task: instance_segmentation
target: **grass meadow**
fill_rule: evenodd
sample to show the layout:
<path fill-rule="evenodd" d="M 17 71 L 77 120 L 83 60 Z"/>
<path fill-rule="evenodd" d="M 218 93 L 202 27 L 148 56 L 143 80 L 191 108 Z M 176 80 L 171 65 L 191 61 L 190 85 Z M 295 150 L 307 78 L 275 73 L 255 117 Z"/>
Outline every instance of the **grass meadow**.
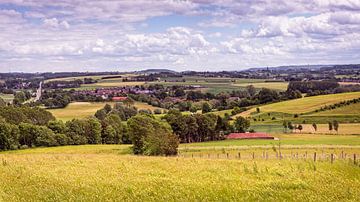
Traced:
<path fill-rule="evenodd" d="M 309 159 L 286 158 L 280 159 L 271 158 L 267 159 L 258 157 L 263 150 L 258 148 L 240 148 L 236 149 L 225 147 L 229 143 L 233 145 L 244 145 L 241 140 L 231 141 L 219 141 L 215 143 L 226 149 L 212 148 L 215 142 L 180 145 L 180 157 L 154 157 L 136 156 L 128 154 L 131 145 L 88 145 L 30 149 L 0 153 L 0 201 L 357 201 L 360 196 L 360 168 L 351 161 L 336 159 L 333 164 L 327 160 L 312 161 L 309 148 Z M 338 142 L 337 136 L 317 136 L 324 143 Z M 354 144 L 354 136 L 347 136 L 350 140 L 340 140 L 340 144 Z M 359 147 L 350 148 L 341 148 L 349 154 L 353 152 L 359 153 Z M 256 159 L 244 158 L 247 152 L 255 151 Z M 241 159 L 233 157 L 239 150 L 243 153 Z M 282 152 L 284 156 L 290 154 L 284 144 Z M 258 145 L 254 141 L 253 146 L 260 146 L 262 140 L 258 140 Z M 300 137 L 286 137 L 298 143 L 295 139 Z M 230 153 L 231 157 L 226 159 L 224 153 Z M 210 158 L 204 156 L 212 151 Z M 219 158 L 215 157 L 217 153 L 222 154 Z M 325 152 L 334 150 L 327 148 Z"/>
<path fill-rule="evenodd" d="M 93 115 L 97 112 L 96 111 L 102 108 L 107 104 L 113 105 L 116 103 L 114 102 L 72 102 L 74 103 L 70 103 L 67 107 L 58 109 L 49 109 L 48 111 L 52 113 L 57 119 L 65 121 L 71 120 L 75 118 L 85 118 Z M 148 103 L 135 102 L 134 106 L 139 109 L 149 109 L 153 111 L 158 108 L 153 106 L 146 104 Z"/>

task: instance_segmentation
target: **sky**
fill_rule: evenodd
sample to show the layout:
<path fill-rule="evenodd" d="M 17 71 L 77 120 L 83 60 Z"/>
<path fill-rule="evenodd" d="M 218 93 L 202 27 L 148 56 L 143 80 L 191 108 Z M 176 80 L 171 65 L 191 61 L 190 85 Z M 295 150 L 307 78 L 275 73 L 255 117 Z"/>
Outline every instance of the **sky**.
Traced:
<path fill-rule="evenodd" d="M 260 67 L 290 65 L 325 64 L 349 64 L 360 63 L 360 0 L 191 0 L 19 0 L 0 0 L 0 72 L 47 72 L 80 71 L 129 71 L 153 68 L 163 68 L 181 71 L 189 70 L 204 71 L 240 70 L 252 67 Z"/>

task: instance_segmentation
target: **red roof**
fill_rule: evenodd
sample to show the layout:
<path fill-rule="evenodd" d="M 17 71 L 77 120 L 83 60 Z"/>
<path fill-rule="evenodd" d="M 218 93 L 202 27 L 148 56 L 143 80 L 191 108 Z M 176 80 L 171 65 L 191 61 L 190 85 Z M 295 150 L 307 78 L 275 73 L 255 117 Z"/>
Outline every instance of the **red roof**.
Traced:
<path fill-rule="evenodd" d="M 127 99 L 127 97 L 113 97 L 112 100 L 115 101 L 123 101 Z"/>
<path fill-rule="evenodd" d="M 274 139 L 274 137 L 267 135 L 269 134 L 263 133 L 232 133 L 227 136 L 227 139 Z"/>

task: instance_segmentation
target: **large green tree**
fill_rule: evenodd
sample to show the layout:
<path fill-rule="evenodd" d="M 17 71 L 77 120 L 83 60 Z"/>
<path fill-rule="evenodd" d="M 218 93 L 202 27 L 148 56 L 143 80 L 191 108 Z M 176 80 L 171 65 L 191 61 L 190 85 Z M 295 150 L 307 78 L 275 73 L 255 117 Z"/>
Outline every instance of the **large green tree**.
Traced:
<path fill-rule="evenodd" d="M 177 155 L 178 140 L 177 136 L 173 134 L 170 127 L 166 122 L 162 122 L 157 120 L 152 117 L 145 114 L 141 114 L 133 117 L 128 120 L 129 133 L 132 140 L 133 146 L 133 154 L 156 155 Z"/>

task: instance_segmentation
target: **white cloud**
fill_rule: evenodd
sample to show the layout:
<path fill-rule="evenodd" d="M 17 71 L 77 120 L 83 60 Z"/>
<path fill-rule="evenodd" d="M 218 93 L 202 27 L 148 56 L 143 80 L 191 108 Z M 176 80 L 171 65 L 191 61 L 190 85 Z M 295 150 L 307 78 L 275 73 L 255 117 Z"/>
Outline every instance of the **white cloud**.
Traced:
<path fill-rule="evenodd" d="M 70 26 L 67 21 L 60 21 L 56 18 L 52 18 L 50 19 L 44 19 L 43 23 L 45 27 L 57 29 L 60 28 L 65 29 L 69 29 L 70 27 Z"/>

